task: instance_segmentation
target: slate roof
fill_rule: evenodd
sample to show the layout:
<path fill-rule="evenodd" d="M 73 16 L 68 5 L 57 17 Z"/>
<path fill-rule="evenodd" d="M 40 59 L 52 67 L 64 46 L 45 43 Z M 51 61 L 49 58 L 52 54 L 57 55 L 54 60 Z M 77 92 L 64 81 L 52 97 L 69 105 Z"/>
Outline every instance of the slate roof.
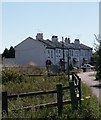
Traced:
<path fill-rule="evenodd" d="M 46 45 L 47 47 L 48 48 L 53 49 L 58 48 L 63 49 L 62 45 L 62 41 L 60 42 L 56 41 L 58 42 L 54 42 L 48 39 L 46 40 L 38 40 L 39 41 Z M 87 50 L 91 49 L 92 51 L 92 48 L 83 44 L 79 44 L 69 43 L 64 43 L 64 49 L 82 49 Z M 23 41 L 17 45 L 16 44 L 15 48 L 26 40 L 29 39 L 35 40 L 36 42 L 36 39 L 34 39 L 30 37 L 29 37 Z"/>
<path fill-rule="evenodd" d="M 56 47 L 54 46 L 51 44 L 49 44 L 46 40 L 37 40 L 43 43 L 49 48 L 55 49 L 54 48 Z"/>
<path fill-rule="evenodd" d="M 71 43 L 75 50 L 76 49 L 82 49 L 87 50 L 92 49 L 92 48 L 83 44 L 77 44 Z"/>
<path fill-rule="evenodd" d="M 92 49 L 92 48 L 83 44 L 80 44 L 81 48 L 84 49 Z"/>
<path fill-rule="evenodd" d="M 64 43 L 64 49 L 79 49 L 77 50 L 82 49 L 87 50 L 92 49 L 92 48 L 83 44 L 67 43 L 69 44 Z M 62 45 L 62 41 L 60 42 L 56 41 L 58 42 L 54 42 L 48 39 L 46 40 L 39 40 L 39 41 L 44 43 L 45 45 L 46 43 L 47 48 L 54 48 L 52 49 L 58 48 L 63 49 Z"/>
<path fill-rule="evenodd" d="M 46 40 L 40 40 L 38 41 L 42 42 L 47 45 L 47 48 L 55 48 L 53 49 L 58 48 L 63 49 L 62 44 L 61 42 L 54 42 L 48 39 Z M 71 49 L 75 48 L 70 44 L 64 44 L 64 49 L 68 49 L 73 48 Z"/>

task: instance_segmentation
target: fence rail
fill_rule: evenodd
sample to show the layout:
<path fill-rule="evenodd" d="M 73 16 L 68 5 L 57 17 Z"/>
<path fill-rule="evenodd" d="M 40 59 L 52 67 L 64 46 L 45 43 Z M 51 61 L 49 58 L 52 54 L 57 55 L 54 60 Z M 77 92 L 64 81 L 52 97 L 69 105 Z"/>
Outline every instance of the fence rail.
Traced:
<path fill-rule="evenodd" d="M 57 106 L 58 108 L 58 114 L 61 115 L 62 113 L 63 108 L 63 104 L 71 104 L 73 109 L 77 109 L 78 107 L 78 102 L 81 107 L 81 80 L 76 74 L 72 74 L 72 80 L 70 80 L 69 85 L 70 86 L 66 86 L 64 87 L 60 84 L 56 85 L 56 90 L 44 91 L 33 92 L 25 93 L 11 95 L 7 95 L 7 92 L 2 92 L 2 111 L 6 111 L 8 114 L 8 99 L 14 99 L 18 97 L 18 96 L 21 97 L 27 97 L 32 96 L 43 95 L 52 94 L 56 94 L 57 96 L 57 102 L 44 104 L 36 105 L 35 104 L 34 108 L 38 109 L 36 108 L 51 107 Z M 67 90 L 65 89 L 70 89 L 70 95 L 71 99 L 69 100 L 67 100 L 63 101 L 63 90 Z M 32 107 L 33 106 L 26 106 L 28 107 L 23 107 L 23 109 L 31 109 Z M 16 111 L 21 109 L 17 109 L 16 110 L 12 110 L 12 111 Z"/>
<path fill-rule="evenodd" d="M 26 97 L 39 95 L 52 94 L 58 92 L 55 90 L 52 90 L 48 91 L 44 91 L 32 92 L 25 93 L 17 94 L 10 95 L 6 96 L 8 97 L 8 99 L 12 98 L 10 99 L 20 97 Z"/>
<path fill-rule="evenodd" d="M 34 109 L 43 109 L 45 107 L 49 108 L 52 107 L 57 107 L 58 105 L 58 103 L 57 102 L 53 102 L 51 103 L 44 104 L 36 105 L 35 104 Z M 12 110 L 12 111 L 16 111 L 14 112 L 21 110 L 21 109 L 25 109 L 29 110 L 33 108 L 33 106 L 28 106 L 26 107 L 25 107 L 17 109 Z M 71 104 L 71 100 L 64 100 L 63 103 L 64 104 L 62 105 Z"/>

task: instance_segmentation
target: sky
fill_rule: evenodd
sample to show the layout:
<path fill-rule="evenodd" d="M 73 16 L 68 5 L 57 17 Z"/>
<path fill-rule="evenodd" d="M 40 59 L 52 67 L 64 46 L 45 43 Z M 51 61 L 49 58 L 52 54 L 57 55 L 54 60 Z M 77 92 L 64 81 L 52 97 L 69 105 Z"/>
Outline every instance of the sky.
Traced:
<path fill-rule="evenodd" d="M 91 47 L 94 47 L 94 43 L 95 39 L 94 34 L 98 35 L 99 31 L 99 2 L 2 2 L 2 6 L 0 3 L 0 8 L 2 11 L 2 37 L 2 46 L 0 43 L 0 53 L 2 53 L 5 48 L 10 48 L 10 46 L 15 46 L 24 40 L 28 37 L 30 37 L 35 38 L 37 33 L 43 33 L 44 40 L 45 39 L 51 39 L 52 35 L 57 35 L 60 42 L 62 39 L 62 35 L 65 39 L 65 37 L 70 37 L 72 43 L 73 41 L 74 43 L 74 39 L 79 38 L 81 43 L 82 43 Z"/>
<path fill-rule="evenodd" d="M 99 15 L 99 21 L 101 21 L 101 2 L 100 0 L 99 7 L 99 12 L 100 10 Z M 101 34 L 101 22 L 99 22 L 99 34 Z"/>

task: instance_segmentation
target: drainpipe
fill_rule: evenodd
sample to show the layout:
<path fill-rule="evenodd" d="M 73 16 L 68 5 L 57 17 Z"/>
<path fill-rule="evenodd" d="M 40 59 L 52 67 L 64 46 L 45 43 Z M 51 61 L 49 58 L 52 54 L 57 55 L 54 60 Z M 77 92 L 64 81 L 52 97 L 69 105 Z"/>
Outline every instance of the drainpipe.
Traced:
<path fill-rule="evenodd" d="M 69 54 L 69 47 L 68 50 L 68 57 L 67 55 L 68 59 L 68 62 L 67 60 L 68 66 L 68 70 L 67 68 L 68 74 L 68 81 L 70 79 L 69 74 L 70 74 L 69 71 L 69 57 L 70 59 Z"/>
<path fill-rule="evenodd" d="M 80 48 L 79 51 L 79 69 L 81 66 L 81 57 Z"/>
<path fill-rule="evenodd" d="M 63 70 L 65 73 L 65 60 L 64 47 L 64 41 L 62 36 L 62 42 L 63 54 Z"/>

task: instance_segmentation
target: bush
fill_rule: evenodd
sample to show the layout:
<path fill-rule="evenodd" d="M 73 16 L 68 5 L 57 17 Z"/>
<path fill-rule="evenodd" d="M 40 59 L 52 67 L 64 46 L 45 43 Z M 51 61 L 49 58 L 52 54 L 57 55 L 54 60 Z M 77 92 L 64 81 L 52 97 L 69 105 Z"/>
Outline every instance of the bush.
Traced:
<path fill-rule="evenodd" d="M 20 83 L 24 78 L 24 75 L 19 72 L 15 70 L 3 70 L 2 73 L 2 84 L 4 84 L 11 81 L 14 82 Z"/>

